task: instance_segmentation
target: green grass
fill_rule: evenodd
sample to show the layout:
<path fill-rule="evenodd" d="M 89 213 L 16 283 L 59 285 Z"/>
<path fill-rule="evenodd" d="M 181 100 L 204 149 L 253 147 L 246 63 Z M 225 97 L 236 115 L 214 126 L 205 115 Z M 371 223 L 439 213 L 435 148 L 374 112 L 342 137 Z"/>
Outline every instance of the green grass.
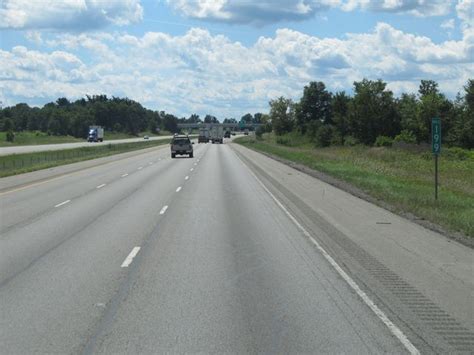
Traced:
<path fill-rule="evenodd" d="M 111 144 L 96 146 L 50 151 L 0 156 L 0 177 L 9 176 L 71 163 L 103 157 L 126 152 L 135 150 L 148 148 L 165 144 L 169 144 L 169 140 L 159 140 L 138 142 L 117 144 Z"/>
<path fill-rule="evenodd" d="M 432 155 L 428 152 L 418 153 L 388 148 L 373 148 L 364 146 L 316 148 L 309 146 L 306 141 L 300 146 L 290 146 L 277 143 L 277 138 L 272 135 L 264 135 L 264 140 L 257 140 L 252 137 L 244 137 L 233 141 L 252 149 L 265 152 L 309 167 L 350 183 L 372 196 L 388 203 L 398 211 L 408 212 L 442 226 L 448 230 L 461 233 L 474 238 L 474 158 L 471 152 L 466 152 L 464 159 L 460 159 L 449 151 L 441 155 L 439 161 L 439 201 L 434 201 L 434 164 Z"/>
<path fill-rule="evenodd" d="M 0 147 L 4 147 L 26 145 L 58 144 L 63 143 L 85 142 L 86 138 L 78 138 L 71 136 L 57 136 L 49 135 L 46 133 L 38 131 L 24 131 L 20 132 L 15 132 L 15 138 L 14 142 L 6 142 L 6 132 L 0 132 Z M 151 137 L 154 136 L 162 136 L 173 135 L 167 131 L 162 131 L 158 134 L 152 134 L 149 132 L 141 132 L 136 136 L 130 134 L 119 132 L 112 132 L 106 131 L 104 137 L 105 141 L 112 140 L 132 138 L 138 138 L 147 135 Z"/>
<path fill-rule="evenodd" d="M 50 136 L 44 132 L 28 131 L 24 131 L 22 132 L 15 132 L 15 138 L 14 142 L 6 142 L 6 132 L 0 132 L 0 147 L 16 146 L 21 145 L 30 145 L 53 144 L 66 143 L 81 142 L 86 140 L 69 136 Z"/>

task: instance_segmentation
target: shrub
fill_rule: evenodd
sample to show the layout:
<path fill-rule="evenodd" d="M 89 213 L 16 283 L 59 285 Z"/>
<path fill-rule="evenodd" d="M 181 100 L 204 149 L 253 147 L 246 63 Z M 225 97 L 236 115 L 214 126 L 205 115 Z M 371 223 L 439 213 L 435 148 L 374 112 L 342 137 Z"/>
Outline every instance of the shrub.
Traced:
<path fill-rule="evenodd" d="M 277 136 L 276 139 L 276 143 L 279 144 L 287 146 L 291 146 L 291 140 L 286 136 Z"/>
<path fill-rule="evenodd" d="M 387 136 L 378 136 L 376 139 L 375 144 L 373 144 L 377 147 L 391 147 L 393 143 L 393 139 Z"/>
<path fill-rule="evenodd" d="M 408 130 L 402 130 L 399 135 L 395 136 L 394 141 L 395 142 L 402 142 L 410 144 L 416 144 L 416 138 L 413 132 Z"/>
<path fill-rule="evenodd" d="M 346 136 L 344 140 L 344 145 L 347 146 L 355 146 L 359 144 L 360 142 L 355 137 L 351 136 Z"/>
<path fill-rule="evenodd" d="M 9 130 L 6 134 L 6 141 L 9 142 L 14 142 L 15 137 L 15 133 L 14 135 L 13 131 Z"/>
<path fill-rule="evenodd" d="M 332 142 L 334 133 L 334 128 L 330 125 L 324 125 L 318 128 L 315 136 L 316 144 L 321 147 L 325 147 L 330 146 L 331 142 Z"/>
<path fill-rule="evenodd" d="M 255 134 L 256 134 L 256 138 L 260 140 L 261 138 L 262 140 L 262 136 L 265 131 L 265 130 L 264 126 L 261 126 L 257 128 Z"/>
<path fill-rule="evenodd" d="M 469 159 L 473 156 L 469 150 L 467 150 L 457 147 L 452 147 L 444 150 L 444 153 L 442 150 L 442 154 L 446 155 L 448 157 L 460 160 L 464 160 Z"/>

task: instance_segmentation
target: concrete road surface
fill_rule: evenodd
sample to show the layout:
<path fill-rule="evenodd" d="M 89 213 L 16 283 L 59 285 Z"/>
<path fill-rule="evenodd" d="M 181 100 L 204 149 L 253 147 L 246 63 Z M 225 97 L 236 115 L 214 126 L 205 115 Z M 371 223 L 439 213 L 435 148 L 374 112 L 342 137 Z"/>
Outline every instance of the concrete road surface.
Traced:
<path fill-rule="evenodd" d="M 89 142 L 67 143 L 55 144 L 33 145 L 20 146 L 4 147 L 0 147 L 0 156 L 14 154 L 28 153 L 35 152 L 77 148 L 81 147 L 85 147 L 101 145 L 114 144 L 127 143 L 145 141 L 143 137 L 138 138 L 134 138 L 111 140 L 106 140 L 103 142 Z M 149 140 L 158 140 L 169 139 L 173 136 L 160 136 L 156 137 L 149 137 Z"/>
<path fill-rule="evenodd" d="M 0 179 L 0 351 L 7 354 L 44 353 L 262 353 L 426 353 L 467 352 L 473 351 L 473 255 L 472 250 L 259 154 L 230 143 L 221 145 L 195 144 L 195 158 L 170 159 L 169 147 L 161 147 L 99 165 L 71 171 L 70 167 L 59 168 L 35 182 L 33 172 L 15 188 L 10 178 Z"/>

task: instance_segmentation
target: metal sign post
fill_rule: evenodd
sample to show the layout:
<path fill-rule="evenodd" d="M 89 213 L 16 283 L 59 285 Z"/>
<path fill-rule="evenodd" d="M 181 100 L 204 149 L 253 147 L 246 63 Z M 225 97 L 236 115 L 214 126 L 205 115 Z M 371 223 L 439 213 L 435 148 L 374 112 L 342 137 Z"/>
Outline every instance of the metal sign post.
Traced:
<path fill-rule="evenodd" d="M 441 122 L 439 118 L 433 118 L 432 121 L 432 152 L 434 156 L 435 160 L 435 200 L 439 199 L 438 198 L 438 159 L 441 149 Z"/>

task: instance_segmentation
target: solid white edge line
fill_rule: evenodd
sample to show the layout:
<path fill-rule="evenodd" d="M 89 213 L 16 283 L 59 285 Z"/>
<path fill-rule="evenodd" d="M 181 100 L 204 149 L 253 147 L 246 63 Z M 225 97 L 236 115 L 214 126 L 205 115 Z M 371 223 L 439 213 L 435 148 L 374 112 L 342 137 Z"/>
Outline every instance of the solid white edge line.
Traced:
<path fill-rule="evenodd" d="M 176 192 L 179 192 L 182 188 L 180 185 L 176 190 Z"/>
<path fill-rule="evenodd" d="M 410 354 L 416 355 L 420 354 L 419 350 L 414 346 L 406 336 L 385 314 L 367 295 L 357 284 L 339 265 L 330 255 L 311 235 L 283 205 L 263 183 L 249 167 L 242 161 L 238 155 L 236 156 L 247 169 L 256 180 L 275 202 L 284 212 L 296 226 L 316 247 L 326 259 L 346 282 L 358 295 L 364 302 L 387 327 L 392 334 L 400 341 Z"/>
<path fill-rule="evenodd" d="M 130 174 L 126 173 L 121 176 L 121 177 L 125 177 L 129 175 Z"/>
<path fill-rule="evenodd" d="M 185 180 L 188 180 L 189 178 L 189 176 L 187 176 L 186 175 Z"/>
<path fill-rule="evenodd" d="M 105 183 L 97 186 L 95 187 L 98 189 L 99 189 L 107 185 Z"/>
<path fill-rule="evenodd" d="M 163 215 L 166 211 L 168 209 L 168 205 L 166 205 L 161 209 L 160 214 L 161 215 Z"/>
<path fill-rule="evenodd" d="M 126 258 L 122 264 L 121 267 L 124 268 L 129 266 L 132 262 L 134 258 L 138 253 L 141 248 L 139 247 L 134 247 L 130 253 Z"/>
<path fill-rule="evenodd" d="M 65 201 L 64 201 L 54 206 L 56 208 L 66 204 L 70 202 L 72 200 L 67 200 Z"/>

